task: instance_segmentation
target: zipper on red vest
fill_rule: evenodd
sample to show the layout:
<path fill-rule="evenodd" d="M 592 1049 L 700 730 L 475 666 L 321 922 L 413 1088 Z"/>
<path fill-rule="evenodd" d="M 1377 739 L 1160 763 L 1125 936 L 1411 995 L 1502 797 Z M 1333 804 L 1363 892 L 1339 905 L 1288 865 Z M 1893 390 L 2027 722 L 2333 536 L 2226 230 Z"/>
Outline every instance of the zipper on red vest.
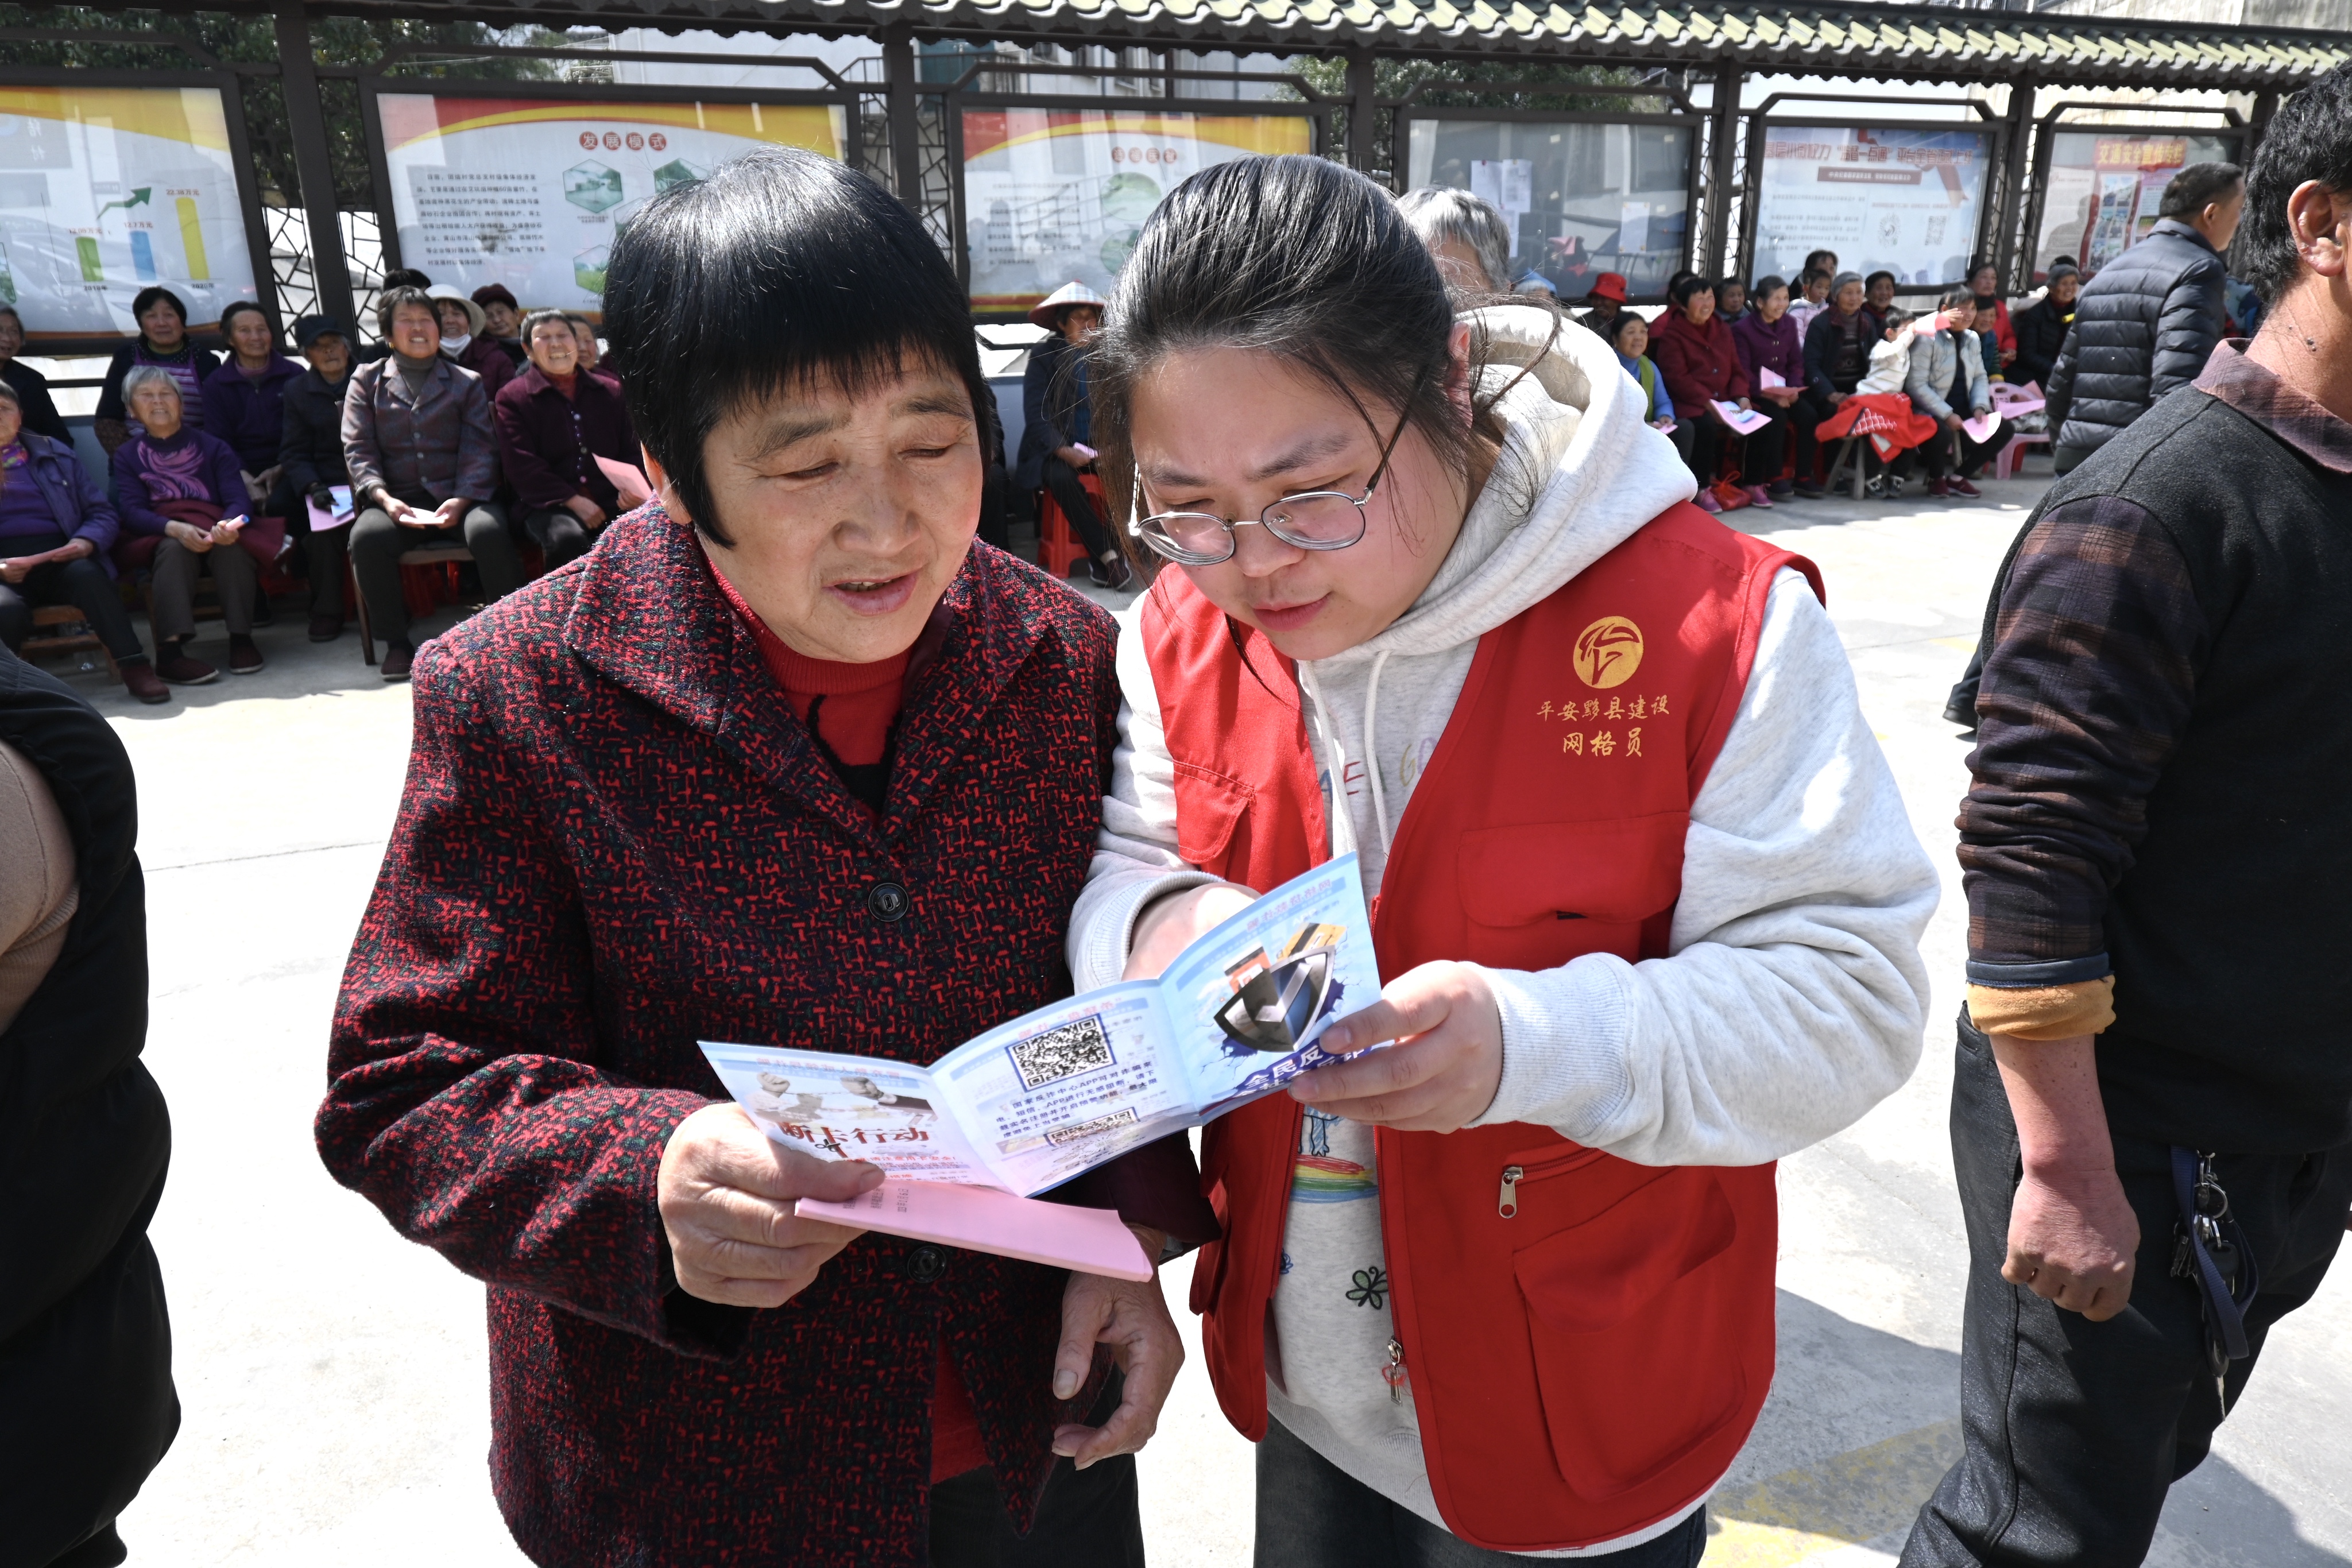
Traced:
<path fill-rule="evenodd" d="M 1602 1151 L 1570 1145 L 1564 1153 L 1538 1161 L 1506 1165 L 1501 1168 L 1498 1196 L 1498 1215 L 1506 1219 L 1516 1218 L 1519 1207 L 1518 1188 L 1524 1182 L 1557 1176 L 1601 1157 Z"/>

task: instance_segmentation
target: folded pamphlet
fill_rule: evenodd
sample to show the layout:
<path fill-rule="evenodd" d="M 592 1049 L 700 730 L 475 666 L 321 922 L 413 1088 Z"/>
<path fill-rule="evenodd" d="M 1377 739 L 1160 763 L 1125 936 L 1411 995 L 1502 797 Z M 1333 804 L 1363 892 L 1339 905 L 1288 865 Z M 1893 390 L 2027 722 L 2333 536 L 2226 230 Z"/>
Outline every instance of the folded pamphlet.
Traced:
<path fill-rule="evenodd" d="M 1734 432 L 1745 435 L 1764 428 L 1770 423 L 1769 417 L 1751 409 L 1742 410 L 1735 402 L 1714 400 L 1712 406 Z"/>
<path fill-rule="evenodd" d="M 1999 410 L 1989 410 L 1984 413 L 1962 422 L 1960 429 L 1972 442 L 1981 444 L 1987 441 L 1998 427 L 2002 417 Z"/>
<path fill-rule="evenodd" d="M 620 507 L 624 511 L 632 510 L 651 499 L 652 488 L 645 474 L 635 465 L 597 455 L 595 461 L 601 470 L 616 489 Z"/>
<path fill-rule="evenodd" d="M 1151 1279 L 1154 1264 L 1115 1210 L 1076 1207 L 1015 1196 L 992 1187 L 933 1181 L 887 1180 L 872 1191 L 843 1203 L 803 1197 L 794 1204 L 797 1216 L 940 1244 L 987 1251 L 1078 1271 L 1139 1281 Z"/>
<path fill-rule="evenodd" d="M 322 509 L 317 502 L 305 498 L 310 528 L 313 532 L 325 532 L 351 522 L 355 515 L 352 487 L 348 486 L 331 486 L 331 507 Z"/>
<path fill-rule="evenodd" d="M 1758 367 L 1758 379 L 1759 387 L 1764 390 L 1784 389 L 1788 383 L 1781 376 L 1769 367 Z"/>
<path fill-rule="evenodd" d="M 1302 1073 L 1337 1059 L 1318 1042 L 1339 1015 L 1376 1000 L 1381 982 L 1355 855 L 1328 862 L 1263 896 L 1191 944 L 1157 979 L 1122 982 L 1048 1005 L 968 1040 L 926 1068 L 894 1060 L 706 1041 L 700 1047 L 730 1094 L 771 1140 L 828 1160 L 862 1160 L 881 1167 L 893 1183 L 970 1185 L 1027 1199 L 1145 1145 L 1276 1091 Z M 1053 1218 L 1003 1206 L 948 1208 L 931 1205 L 930 1218 L 951 1213 L 971 1237 L 952 1243 L 1026 1257 L 1041 1225 L 1067 1243 Z M 866 1196 L 845 1222 L 887 1231 L 911 1220 Z M 1045 1204 L 1064 1216 L 1089 1211 Z"/>

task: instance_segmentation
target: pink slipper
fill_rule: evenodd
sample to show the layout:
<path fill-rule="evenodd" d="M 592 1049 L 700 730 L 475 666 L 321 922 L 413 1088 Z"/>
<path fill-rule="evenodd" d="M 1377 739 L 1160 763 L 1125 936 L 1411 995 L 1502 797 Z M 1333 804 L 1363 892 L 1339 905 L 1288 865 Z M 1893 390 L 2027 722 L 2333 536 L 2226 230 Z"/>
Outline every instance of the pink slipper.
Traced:
<path fill-rule="evenodd" d="M 1704 510 L 1710 513 L 1719 513 L 1722 507 L 1707 488 L 1700 488 L 1694 498 L 1695 504 Z"/>
<path fill-rule="evenodd" d="M 1745 486 L 1745 491 L 1753 506 L 1763 508 L 1771 508 L 1774 505 L 1765 486 L 1757 485 Z"/>

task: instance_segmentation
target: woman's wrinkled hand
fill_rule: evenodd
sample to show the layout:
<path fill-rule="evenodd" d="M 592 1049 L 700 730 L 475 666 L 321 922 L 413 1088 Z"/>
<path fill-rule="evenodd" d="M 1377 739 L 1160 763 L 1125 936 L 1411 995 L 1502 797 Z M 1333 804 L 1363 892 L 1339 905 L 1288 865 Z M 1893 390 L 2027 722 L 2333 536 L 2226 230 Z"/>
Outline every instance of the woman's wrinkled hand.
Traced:
<path fill-rule="evenodd" d="M 166 535 L 192 551 L 200 554 L 209 552 L 214 543 L 210 529 L 200 529 L 190 524 L 174 519 L 166 522 Z"/>
<path fill-rule="evenodd" d="M 1335 1056 L 1351 1053 L 1387 1040 L 1397 1043 L 1354 1060 L 1325 1065 L 1295 1080 L 1288 1090 L 1295 1099 L 1349 1120 L 1409 1131 L 1454 1132 L 1475 1119 L 1493 1103 L 1502 1069 L 1502 1036 L 1498 1005 L 1482 970 L 1474 965 L 1441 960 L 1422 965 L 1385 986 L 1379 1002 L 1337 1021 L 1318 1042 Z"/>
<path fill-rule="evenodd" d="M 1139 1282 L 1073 1271 L 1066 1287 L 1062 1315 L 1062 1336 L 1053 1377 L 1053 1392 L 1057 1400 L 1076 1397 L 1091 1366 L 1096 1344 L 1108 1344 L 1125 1378 L 1122 1402 L 1101 1427 L 1075 1423 L 1059 1426 L 1054 1436 L 1054 1452 L 1072 1458 L 1079 1470 L 1105 1458 L 1139 1451 L 1155 1433 L 1158 1416 L 1184 1359 L 1182 1344 L 1163 1298 L 1158 1278 Z M 1165 1239 L 1148 1228 L 1130 1225 L 1149 1258 L 1157 1261 Z"/>
<path fill-rule="evenodd" d="M 658 1206 L 680 1288 L 694 1297 L 725 1305 L 768 1309 L 783 1304 L 813 1282 L 822 1266 L 864 1231 L 795 1217 L 793 1202 L 802 1197 L 844 1202 L 878 1186 L 884 1175 L 877 1167 L 859 1162 L 829 1162 L 779 1145 L 761 1134 L 739 1106 L 727 1103 L 709 1105 L 681 1122 L 664 1150 L 657 1179 Z"/>

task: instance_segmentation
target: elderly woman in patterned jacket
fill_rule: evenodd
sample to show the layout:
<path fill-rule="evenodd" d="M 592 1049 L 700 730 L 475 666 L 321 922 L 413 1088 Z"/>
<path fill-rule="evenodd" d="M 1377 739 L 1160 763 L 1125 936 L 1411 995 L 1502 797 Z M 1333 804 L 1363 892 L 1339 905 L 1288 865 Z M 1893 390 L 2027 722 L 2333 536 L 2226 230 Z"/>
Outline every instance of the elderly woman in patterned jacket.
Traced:
<path fill-rule="evenodd" d="M 868 1191 L 876 1171 L 780 1147 L 729 1101 L 696 1041 L 748 1041 L 929 1062 L 975 1033 L 1068 992 L 1061 946 L 1091 858 L 1118 720 L 1114 625 L 1101 610 L 976 538 L 986 389 L 960 286 L 919 224 L 868 179 L 812 154 L 775 148 L 655 198 L 614 249 L 604 308 L 657 499 L 609 525 L 597 549 L 425 648 L 415 665 L 415 747 L 401 815 L 343 983 L 318 1134 L 325 1162 L 403 1231 L 488 1283 L 496 1495 L 519 1542 L 538 1562 L 573 1564 L 1137 1564 L 1142 1557 L 1132 1452 L 1149 1437 L 1181 1354 L 1157 1283 L 1117 1281 L 795 1218 L 793 1200 Z M 1128 1218 L 1150 1254 L 1214 1234 L 1181 1138 L 1148 1145 L 1060 1191 Z M 813 1085 L 777 1078 L 766 1090 L 793 1103 Z"/>

